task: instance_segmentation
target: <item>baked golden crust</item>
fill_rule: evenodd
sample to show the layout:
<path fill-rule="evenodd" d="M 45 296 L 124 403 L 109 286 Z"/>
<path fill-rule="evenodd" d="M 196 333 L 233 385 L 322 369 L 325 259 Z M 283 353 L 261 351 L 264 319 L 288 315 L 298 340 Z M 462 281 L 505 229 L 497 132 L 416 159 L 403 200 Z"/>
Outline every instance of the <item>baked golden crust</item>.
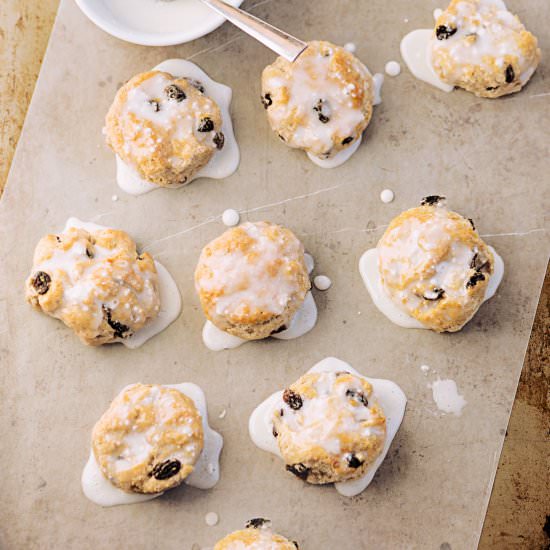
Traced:
<path fill-rule="evenodd" d="M 386 420 L 383 412 L 372 395 L 372 387 L 367 380 L 347 372 L 327 373 L 307 373 L 283 392 L 284 405 L 273 415 L 274 433 L 282 456 L 290 472 L 310 483 L 321 484 L 346 481 L 362 477 L 372 465 L 383 449 L 386 435 Z"/>
<path fill-rule="evenodd" d="M 223 147 L 224 137 L 221 131 L 222 121 L 220 110 L 217 104 L 203 93 L 194 81 L 183 78 L 177 78 L 166 72 L 152 71 L 136 75 L 118 91 L 106 117 L 106 142 L 119 157 L 145 180 L 163 187 L 182 185 L 189 182 L 211 159 L 216 150 Z"/>
<path fill-rule="evenodd" d="M 97 462 L 104 475 L 116 486 L 128 492 L 147 493 L 158 493 L 177 486 L 191 474 L 203 448 L 204 435 L 201 416 L 192 400 L 176 389 L 155 385 L 136 384 L 126 388 L 114 399 L 109 408 L 95 425 L 92 435 L 92 448 Z"/>
<path fill-rule="evenodd" d="M 58 235 L 48 234 L 40 240 L 35 250 L 32 271 L 26 282 L 26 299 L 34 308 L 61 320 L 74 331 L 84 343 L 93 346 L 120 341 L 136 332 L 157 316 L 160 309 L 160 297 L 157 271 L 152 257 L 146 253 L 138 255 L 135 242 L 123 231 L 112 229 L 99 229 L 92 231 L 71 228 Z"/>
<path fill-rule="evenodd" d="M 449 211 L 440 204 L 428 204 L 405 211 L 392 221 L 378 244 L 379 268 L 383 287 L 395 303 L 427 327 L 438 332 L 454 332 L 460 330 L 473 316 L 483 302 L 488 283 L 494 269 L 494 257 L 475 229 L 471 221 L 454 212 Z"/>
<path fill-rule="evenodd" d="M 329 158 L 356 142 L 369 123 L 372 115 L 374 95 L 374 86 L 372 78 L 365 66 L 352 54 L 345 49 L 324 41 L 312 41 L 296 61 L 291 63 L 281 57 L 264 69 L 262 76 L 262 99 L 271 127 L 288 146 L 301 149 L 321 158 Z"/>
<path fill-rule="evenodd" d="M 289 229 L 267 222 L 246 223 L 228 230 L 203 248 L 195 273 L 195 286 L 205 315 L 218 328 L 238 337 L 249 340 L 265 338 L 289 323 L 302 304 L 310 287 L 310 283 L 304 259 L 303 245 Z"/>
<path fill-rule="evenodd" d="M 538 66 L 541 56 L 536 37 L 526 30 L 518 17 L 508 12 L 501 0 L 452 0 L 448 8 L 437 18 L 431 52 L 433 66 L 440 79 L 449 84 L 463 88 L 480 97 L 494 98 L 520 91 L 530 78 Z"/>
<path fill-rule="evenodd" d="M 216 543 L 213 550 L 299 550 L 298 542 L 291 541 L 280 535 L 273 533 L 269 526 L 270 522 L 259 518 L 249 522 L 250 526 L 245 529 L 233 532 Z"/>

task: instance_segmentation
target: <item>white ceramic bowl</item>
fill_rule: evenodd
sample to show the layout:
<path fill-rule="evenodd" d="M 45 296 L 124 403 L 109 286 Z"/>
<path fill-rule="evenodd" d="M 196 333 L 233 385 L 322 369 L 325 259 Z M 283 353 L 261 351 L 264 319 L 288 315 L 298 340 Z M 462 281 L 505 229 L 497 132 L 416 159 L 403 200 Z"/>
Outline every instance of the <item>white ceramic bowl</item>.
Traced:
<path fill-rule="evenodd" d="M 76 0 L 77 4 L 86 16 L 99 27 L 106 32 L 120 39 L 136 44 L 152 46 L 166 46 L 179 44 L 199 38 L 211 32 L 220 26 L 226 20 L 199 0 Z M 239 7 L 243 0 L 225 0 L 230 4 Z"/>

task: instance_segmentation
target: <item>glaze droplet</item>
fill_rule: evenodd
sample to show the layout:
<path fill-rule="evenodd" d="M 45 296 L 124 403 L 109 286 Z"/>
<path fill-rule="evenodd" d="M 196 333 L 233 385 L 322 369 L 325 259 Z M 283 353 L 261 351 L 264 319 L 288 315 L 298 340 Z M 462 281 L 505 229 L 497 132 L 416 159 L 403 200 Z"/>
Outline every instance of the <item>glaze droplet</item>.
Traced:
<path fill-rule="evenodd" d="M 388 189 L 384 189 L 380 194 L 380 198 L 383 203 L 389 203 L 393 201 L 394 199 L 394 193 L 392 190 Z"/>
<path fill-rule="evenodd" d="M 331 279 L 328 277 L 324 275 L 319 275 L 314 278 L 313 282 L 315 287 L 319 290 L 323 291 L 327 290 L 331 287 L 332 283 Z"/>
<path fill-rule="evenodd" d="M 232 209 L 228 209 L 223 212 L 222 216 L 222 220 L 225 225 L 229 227 L 231 227 L 235 226 L 239 223 L 240 219 L 240 215 L 239 214 L 236 210 Z"/>

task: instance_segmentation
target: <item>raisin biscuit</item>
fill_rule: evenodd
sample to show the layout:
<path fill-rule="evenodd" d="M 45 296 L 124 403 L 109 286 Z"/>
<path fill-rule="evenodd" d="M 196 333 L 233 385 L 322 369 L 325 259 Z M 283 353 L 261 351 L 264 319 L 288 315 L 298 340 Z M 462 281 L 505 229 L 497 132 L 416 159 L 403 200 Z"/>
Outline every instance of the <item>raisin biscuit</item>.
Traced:
<path fill-rule="evenodd" d="M 288 146 L 304 150 L 320 158 L 327 159 L 356 142 L 369 123 L 372 115 L 374 95 L 373 80 L 368 70 L 354 55 L 342 48 L 325 41 L 313 41 L 293 64 L 281 57 L 264 69 L 262 76 L 262 99 L 271 127 Z"/>
<path fill-rule="evenodd" d="M 195 285 L 205 316 L 218 328 L 230 334 L 248 340 L 262 339 L 288 325 L 303 302 L 310 285 L 310 281 L 304 259 L 304 246 L 289 229 L 267 222 L 246 223 L 228 230 L 203 248 L 195 273 Z"/>
<path fill-rule="evenodd" d="M 105 131 L 107 143 L 120 158 L 148 182 L 165 187 L 186 184 L 210 161 L 216 150 L 223 148 L 224 137 L 221 131 L 222 119 L 218 105 L 203 93 L 203 88 L 193 81 L 183 78 L 177 78 L 166 72 L 152 71 L 136 75 L 119 90 L 107 115 Z"/>
<path fill-rule="evenodd" d="M 277 439 L 279 449 L 289 471 L 309 483 L 322 484 L 356 479 L 364 475 L 382 451 L 386 435 L 386 421 L 383 411 L 372 396 L 372 386 L 365 379 L 347 372 L 323 372 L 306 374 L 284 391 L 282 407 L 273 413 L 273 434 Z"/>
<path fill-rule="evenodd" d="M 85 344 L 96 346 L 116 342 L 133 334 L 159 315 L 160 305 L 159 283 L 154 261 L 148 253 L 137 254 L 135 243 L 125 231 L 104 228 L 91 231 L 75 228 L 70 228 L 58 235 L 49 234 L 41 239 L 35 250 L 32 271 L 26 282 L 26 300 L 35 308 L 62 321 L 73 330 Z"/>
<path fill-rule="evenodd" d="M 255 518 L 247 522 L 246 528 L 232 533 L 216 543 L 213 550 L 299 550 L 298 542 L 290 541 L 283 536 L 273 533 L 271 529 L 271 522 L 262 518 Z"/>
<path fill-rule="evenodd" d="M 204 435 L 201 416 L 193 401 L 178 390 L 157 385 L 136 384 L 126 388 L 115 398 L 93 429 L 92 438 L 92 447 L 95 458 L 104 476 L 116 486 L 127 492 L 146 493 L 158 493 L 177 486 L 191 474 L 203 448 Z"/>
<path fill-rule="evenodd" d="M 446 208 L 442 197 L 432 196 L 422 200 L 422 206 L 405 211 L 392 221 L 377 246 L 379 257 L 379 270 L 383 288 L 398 306 L 430 329 L 439 332 L 454 332 L 460 330 L 473 316 L 483 302 L 489 279 L 493 273 L 494 257 L 475 229 L 472 221 Z"/>
<path fill-rule="evenodd" d="M 448 84 L 460 87 L 481 97 L 494 98 L 520 91 L 527 83 L 536 69 L 541 57 L 536 37 L 526 30 L 518 17 L 509 12 L 501 0 L 452 0 L 449 6 L 437 19 L 431 46 L 432 65 L 441 80 Z"/>

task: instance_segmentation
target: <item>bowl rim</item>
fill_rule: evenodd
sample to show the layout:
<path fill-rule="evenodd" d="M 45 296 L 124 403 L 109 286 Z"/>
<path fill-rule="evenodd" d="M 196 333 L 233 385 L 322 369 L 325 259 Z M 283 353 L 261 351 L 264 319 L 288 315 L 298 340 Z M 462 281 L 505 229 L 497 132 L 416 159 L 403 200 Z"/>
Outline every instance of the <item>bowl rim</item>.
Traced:
<path fill-rule="evenodd" d="M 75 0 L 76 4 L 84 14 L 97 26 L 105 32 L 124 41 L 139 45 L 148 46 L 171 46 L 186 43 L 206 35 L 210 33 L 222 25 L 226 20 L 224 17 L 212 11 L 211 18 L 208 19 L 209 23 L 202 26 L 185 29 L 181 31 L 168 33 L 149 32 L 137 30 L 124 25 L 118 20 L 110 20 L 102 16 L 94 9 L 97 4 L 97 0 Z M 244 0 L 230 0 L 230 3 L 236 7 L 240 6 Z"/>

